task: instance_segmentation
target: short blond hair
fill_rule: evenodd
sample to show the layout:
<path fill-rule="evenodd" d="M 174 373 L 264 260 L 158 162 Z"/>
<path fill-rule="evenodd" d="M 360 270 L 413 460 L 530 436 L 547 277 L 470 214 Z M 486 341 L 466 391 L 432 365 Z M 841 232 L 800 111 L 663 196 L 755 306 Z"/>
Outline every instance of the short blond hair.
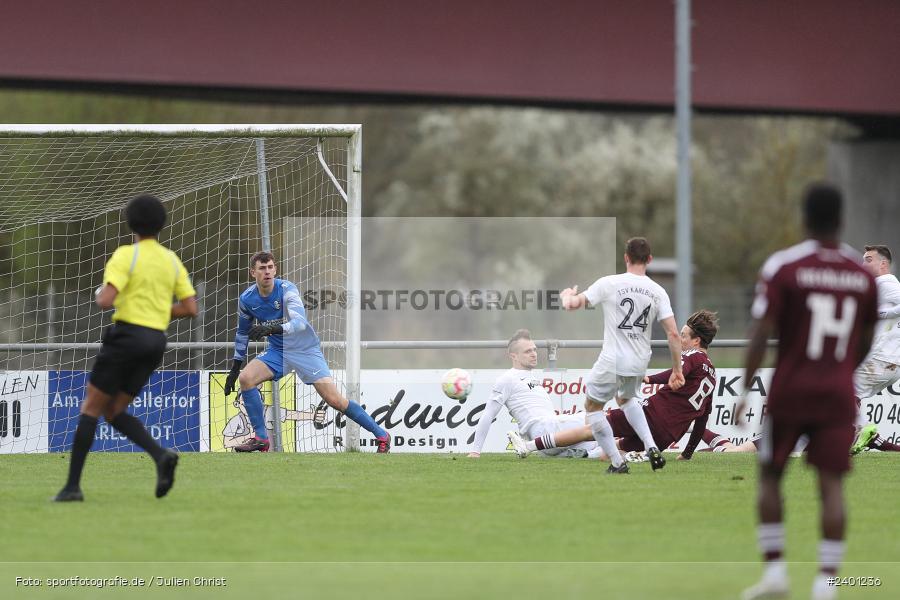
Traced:
<path fill-rule="evenodd" d="M 513 346 L 517 341 L 524 340 L 532 340 L 530 331 L 526 329 L 518 329 L 513 335 L 510 339 L 507 348 L 508 352 L 511 352 Z"/>

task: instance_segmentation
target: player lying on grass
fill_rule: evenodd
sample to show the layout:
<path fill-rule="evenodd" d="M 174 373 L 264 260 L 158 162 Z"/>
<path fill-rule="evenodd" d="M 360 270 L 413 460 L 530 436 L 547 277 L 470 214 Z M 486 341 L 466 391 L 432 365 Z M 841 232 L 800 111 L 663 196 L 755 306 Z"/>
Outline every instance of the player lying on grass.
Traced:
<path fill-rule="evenodd" d="M 758 451 L 761 434 L 754 435 L 746 441 L 739 444 L 734 444 L 728 437 L 707 429 L 703 432 L 702 439 L 707 445 L 705 451 L 716 452 L 745 452 L 754 453 Z"/>
<path fill-rule="evenodd" d="M 616 445 L 614 434 L 604 412 L 605 403 L 615 398 L 630 429 L 640 439 L 654 471 L 664 467 L 665 462 L 639 402 L 639 386 L 651 357 L 650 339 L 653 320 L 658 320 L 666 332 L 673 365 L 669 385 L 674 390 L 684 384 L 680 358 L 681 345 L 669 298 L 665 290 L 646 275 L 647 265 L 653 260 L 647 239 L 638 237 L 627 240 L 624 256 L 627 272 L 599 278 L 584 293 L 578 293 L 576 286 L 562 290 L 559 297 L 564 310 L 575 310 L 588 305 L 602 307 L 604 318 L 604 341 L 602 350 L 592 368 L 586 384 L 585 420 L 592 430 L 594 438 L 609 457 L 611 463 L 608 473 L 627 473 L 628 468 Z"/>
<path fill-rule="evenodd" d="M 136 239 L 136 243 L 118 248 L 106 264 L 102 288 L 98 289 L 95 302 L 102 309 L 114 308 L 111 325 L 104 331 L 101 347 L 89 377 L 86 398 L 80 408 L 80 415 L 73 439 L 68 479 L 64 487 L 53 500 L 58 502 L 83 501 L 80 480 L 83 467 L 94 438 L 99 416 L 103 415 L 108 423 L 151 455 L 157 466 L 156 498 L 164 496 L 173 485 L 178 456 L 175 452 L 161 447 L 137 418 L 125 411 L 161 362 L 166 345 L 166 332 L 171 318 L 194 317 L 198 314 L 196 295 L 185 268 L 175 253 L 159 244 L 156 238 L 165 225 L 167 215 L 163 205 L 155 196 L 141 195 L 131 200 L 125 210 L 126 220 Z M 173 297 L 179 301 L 173 305 Z"/>
<path fill-rule="evenodd" d="M 884 389 L 900 380 L 900 283 L 891 272 L 892 254 L 889 248 L 883 245 L 866 245 L 863 260 L 863 267 L 875 278 L 878 296 L 878 316 L 872 348 L 866 359 L 854 372 L 854 385 L 857 407 L 861 409 L 861 401 L 876 396 Z M 868 423 L 866 416 L 860 410 L 857 420 L 857 436 L 850 452 L 855 455 L 867 448 L 873 448 L 884 451 L 896 451 L 897 446 L 884 441 L 878 434 L 876 426 Z"/>
<path fill-rule="evenodd" d="M 269 442 L 266 430 L 262 398 L 257 386 L 265 381 L 278 380 L 293 369 L 305 384 L 313 386 L 320 397 L 331 407 L 339 411 L 375 436 L 378 453 L 387 453 L 390 447 L 390 437 L 357 402 L 348 401 L 338 390 L 322 352 L 319 338 L 309 322 L 297 287 L 292 283 L 276 278 L 276 266 L 273 254 L 264 251 L 255 253 L 250 259 L 250 275 L 256 281 L 240 295 L 238 306 L 238 325 L 233 363 L 223 388 L 226 397 L 234 391 L 235 381 L 239 382 L 241 393 L 255 436 L 234 448 L 238 452 L 269 451 Z M 248 342 L 266 338 L 270 339 L 267 350 L 244 365 Z"/>
<path fill-rule="evenodd" d="M 883 452 L 900 452 L 900 445 L 885 439 L 879 434 L 876 425 L 867 425 L 860 431 L 854 444 L 851 448 L 851 454 L 855 455 L 866 450 L 875 450 Z"/>
<path fill-rule="evenodd" d="M 710 430 L 706 429 L 702 437 L 708 447 L 700 451 L 723 452 L 737 452 L 754 453 L 759 451 L 762 434 L 756 434 L 746 441 L 736 445 L 730 441 L 728 437 Z M 882 438 L 876 431 L 875 437 L 870 439 L 867 444 L 867 449 L 887 452 L 900 452 L 900 446 Z M 808 440 L 802 437 L 798 441 L 792 453 L 796 455 L 805 450 Z M 851 452 L 851 454 L 858 454 L 858 452 Z"/>
<path fill-rule="evenodd" d="M 700 310 L 690 316 L 681 331 L 682 357 L 682 371 L 684 375 L 684 385 L 673 390 L 668 384 L 664 385 L 643 404 L 643 409 L 655 440 L 667 446 L 680 439 L 693 422 L 693 433 L 679 459 L 690 459 L 700 440 L 712 408 L 712 393 L 715 388 L 715 370 L 707 354 L 707 349 L 717 333 L 718 325 L 716 314 L 707 310 Z M 532 452 L 568 446 L 592 438 L 591 427 L 586 426 L 538 437 L 526 442 L 513 431 L 508 435 L 518 456 L 524 458 Z M 608 417 L 620 451 L 628 452 L 643 450 L 642 440 L 631 427 L 621 410 L 611 410 Z M 644 383 L 661 384 L 670 381 L 671 371 L 665 371 L 643 379 Z"/>
<path fill-rule="evenodd" d="M 546 390 L 531 372 L 537 366 L 537 350 L 528 330 L 517 330 L 509 342 L 507 351 L 513 367 L 497 379 L 476 429 L 473 444 L 468 457 L 478 458 L 492 424 L 504 405 L 516 421 L 522 435 L 531 437 L 549 435 L 559 431 L 585 428 L 584 416 L 575 414 L 557 414 Z M 548 456 L 562 456 L 599 457 L 599 449 L 593 437 L 589 436 L 568 448 L 551 448 L 542 453 Z"/>

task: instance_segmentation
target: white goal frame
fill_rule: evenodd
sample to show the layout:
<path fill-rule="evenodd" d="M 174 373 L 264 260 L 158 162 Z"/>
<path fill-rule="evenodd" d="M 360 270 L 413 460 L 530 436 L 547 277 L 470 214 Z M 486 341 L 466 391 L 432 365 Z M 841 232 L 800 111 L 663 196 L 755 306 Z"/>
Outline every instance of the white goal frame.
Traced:
<path fill-rule="evenodd" d="M 176 124 L 153 124 L 143 125 L 121 124 L 0 124 L 0 138 L 67 137 L 83 137 L 87 136 L 110 137 L 126 136 L 133 137 L 243 137 L 257 140 L 257 159 L 264 161 L 263 138 L 286 137 L 316 138 L 318 158 L 324 170 L 347 203 L 346 252 L 346 284 L 347 296 L 345 326 L 345 390 L 348 400 L 360 403 L 361 332 L 361 276 L 362 124 L 200 124 L 196 125 Z M 322 138 L 345 138 L 347 142 L 347 190 L 342 189 L 322 156 L 321 143 Z M 348 418 L 345 433 L 344 447 L 346 451 L 359 451 L 359 426 Z M 281 451 L 280 404 L 277 400 L 278 386 L 273 386 L 275 419 L 274 450 Z M 268 238 L 268 217 L 261 206 L 263 237 Z M 270 239 L 262 239 L 263 248 L 271 248 Z M 265 190 L 261 190 L 261 205 L 267 203 Z"/>

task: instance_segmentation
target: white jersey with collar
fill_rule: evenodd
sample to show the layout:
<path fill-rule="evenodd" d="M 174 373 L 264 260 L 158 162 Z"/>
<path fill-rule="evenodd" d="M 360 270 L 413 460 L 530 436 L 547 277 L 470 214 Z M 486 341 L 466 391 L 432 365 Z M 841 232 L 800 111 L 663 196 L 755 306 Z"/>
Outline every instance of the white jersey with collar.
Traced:
<path fill-rule="evenodd" d="M 604 325 L 603 347 L 595 365 L 608 372 L 623 376 L 643 376 L 651 357 L 651 345 L 652 323 L 674 316 L 670 301 L 665 289 L 646 275 L 638 275 L 627 272 L 600 278 L 583 293 L 592 306 L 599 306 L 603 309 Z"/>
<path fill-rule="evenodd" d="M 900 364 L 900 318 L 891 317 L 886 319 L 878 319 L 875 330 L 875 335 L 869 357 L 895 364 Z M 892 274 L 884 274 L 876 278 L 879 311 L 891 311 L 900 305 L 900 281 Z"/>
<path fill-rule="evenodd" d="M 531 370 L 511 368 L 496 380 L 489 401 L 505 405 L 511 416 L 517 421 L 520 432 L 525 433 L 534 424 L 543 419 L 555 417 L 556 412 L 546 390 Z"/>

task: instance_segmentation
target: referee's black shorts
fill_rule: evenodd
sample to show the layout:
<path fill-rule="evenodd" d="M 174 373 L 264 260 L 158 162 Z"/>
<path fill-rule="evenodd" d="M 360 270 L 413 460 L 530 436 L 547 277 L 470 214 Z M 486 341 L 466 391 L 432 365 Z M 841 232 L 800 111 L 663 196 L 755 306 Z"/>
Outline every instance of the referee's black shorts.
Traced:
<path fill-rule="evenodd" d="M 135 396 L 148 381 L 151 374 L 161 363 L 166 344 L 166 336 L 163 331 L 122 322 L 117 322 L 107 328 L 104 333 L 101 348 L 90 375 L 89 382 L 105 393 L 112 395 L 122 392 Z"/>

